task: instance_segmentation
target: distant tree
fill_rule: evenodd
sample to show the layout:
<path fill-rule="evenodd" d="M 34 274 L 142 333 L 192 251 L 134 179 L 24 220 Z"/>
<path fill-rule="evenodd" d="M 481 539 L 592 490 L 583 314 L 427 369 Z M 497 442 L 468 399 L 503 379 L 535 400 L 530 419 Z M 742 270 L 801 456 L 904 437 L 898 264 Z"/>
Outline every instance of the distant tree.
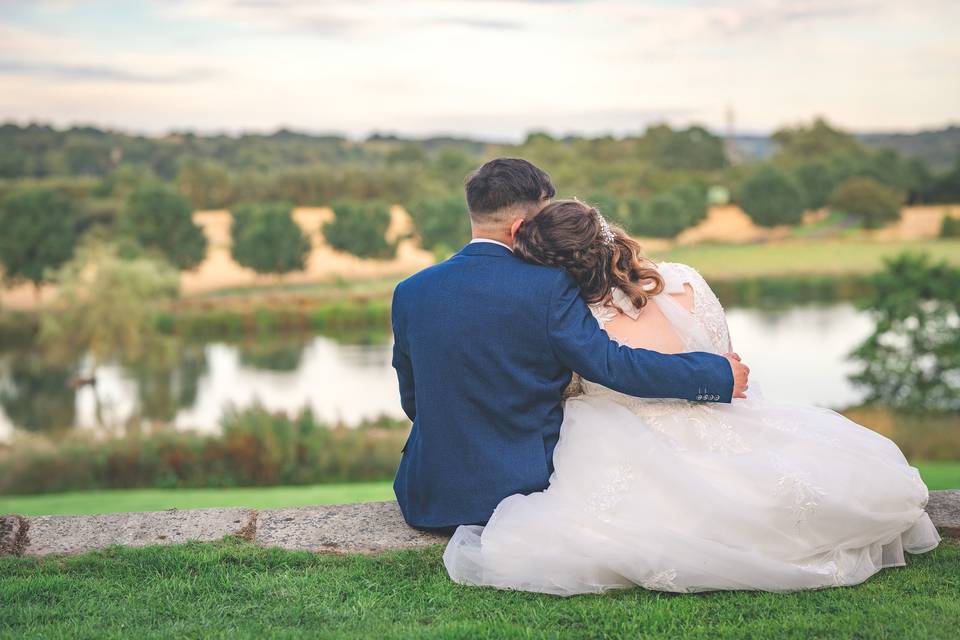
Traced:
<path fill-rule="evenodd" d="M 804 193 L 795 179 L 781 171 L 766 165 L 746 180 L 742 187 L 739 200 L 743 209 L 757 225 L 769 227 L 786 224 L 791 225 L 798 224 L 802 219 L 804 200 Z"/>
<path fill-rule="evenodd" d="M 944 215 L 941 224 L 939 235 L 942 238 L 956 238 L 960 237 L 960 218 L 949 215 Z"/>
<path fill-rule="evenodd" d="M 927 255 L 912 255 L 907 254 L 888 260 L 884 269 L 870 278 L 870 294 L 861 304 L 875 319 L 875 330 L 851 355 L 861 368 L 852 377 L 853 382 L 867 390 L 866 402 L 879 404 L 902 410 L 918 412 L 960 412 L 960 333 L 957 329 L 957 318 L 960 313 L 960 270 L 944 262 L 932 263 Z"/>
<path fill-rule="evenodd" d="M 778 130 L 771 137 L 778 147 L 778 156 L 801 160 L 822 157 L 835 152 L 863 152 L 865 148 L 853 135 L 834 128 L 823 118 L 818 117 L 814 119 L 810 126 L 785 127 Z"/>
<path fill-rule="evenodd" d="M 453 195 L 445 197 L 420 199 L 409 206 L 408 211 L 415 225 L 423 247 L 439 256 L 448 255 L 468 241 L 471 234 L 470 222 L 463 195 Z"/>
<path fill-rule="evenodd" d="M 129 196 L 121 223 L 121 230 L 144 248 L 157 251 L 162 257 L 181 270 L 190 270 L 199 265 L 206 256 L 207 241 L 202 229 L 192 221 L 193 210 L 188 199 L 170 187 L 157 183 L 153 183 L 138 188 Z"/>
<path fill-rule="evenodd" d="M 112 150 L 109 141 L 103 138 L 91 138 L 84 136 L 71 135 L 67 139 L 64 149 L 64 155 L 69 173 L 73 175 L 82 175 L 101 176 L 106 174 L 113 166 L 111 155 Z"/>
<path fill-rule="evenodd" d="M 933 183 L 933 176 L 927 164 L 922 160 L 918 158 L 911 158 L 906 161 L 904 168 L 905 179 L 907 191 L 907 204 L 916 204 L 925 202 L 929 200 Z"/>
<path fill-rule="evenodd" d="M 631 233 L 643 236 L 666 238 L 671 238 L 689 226 L 689 216 L 685 213 L 683 201 L 669 193 L 663 193 L 654 196 L 646 202 L 633 198 L 627 200 L 631 213 Z"/>
<path fill-rule="evenodd" d="M 234 259 L 240 264 L 262 274 L 283 274 L 304 269 L 311 250 L 310 240 L 292 218 L 292 208 L 288 203 L 272 203 L 244 204 L 233 208 L 232 243 L 231 253 Z"/>
<path fill-rule="evenodd" d="M 622 227 L 627 231 L 631 231 L 632 222 L 628 208 L 616 197 L 608 192 L 600 191 L 596 191 L 585 197 L 584 202 L 597 209 L 609 221 Z"/>
<path fill-rule="evenodd" d="M 951 170 L 934 177 L 931 186 L 931 202 L 952 203 L 960 202 L 960 156 L 958 156 Z"/>
<path fill-rule="evenodd" d="M 15 178 L 27 175 L 30 158 L 27 154 L 16 148 L 9 148 L 3 147 L 0 151 L 0 178 Z"/>
<path fill-rule="evenodd" d="M 838 175 L 825 160 L 804 161 L 793 169 L 793 175 L 802 187 L 805 196 L 804 201 L 804 208 L 811 210 L 819 209 L 825 206 L 838 183 Z"/>
<path fill-rule="evenodd" d="M 328 244 L 337 249 L 364 258 L 390 258 L 396 255 L 396 243 L 387 241 L 386 236 L 391 220 L 389 210 L 385 205 L 375 202 L 341 201 L 333 205 L 334 219 L 323 227 L 323 234 Z"/>
<path fill-rule="evenodd" d="M 5 280 L 9 283 L 29 280 L 37 291 L 47 277 L 49 270 L 56 269 L 72 257 L 77 241 L 75 214 L 69 200 L 54 190 L 43 188 L 28 188 L 14 191 L 0 200 L 0 261 L 3 267 Z"/>
<path fill-rule="evenodd" d="M 862 219 L 864 226 L 868 228 L 876 228 L 899 218 L 902 202 L 901 196 L 895 191 L 884 186 L 871 178 L 850 178 L 839 185 L 830 198 L 830 205 L 832 209 L 856 216 Z"/>
<path fill-rule="evenodd" d="M 669 126 L 661 124 L 648 128 L 644 135 L 652 153 L 652 160 L 659 167 L 665 169 L 710 170 L 723 168 L 728 164 L 722 139 L 714 135 L 701 126 L 693 126 L 684 130 L 673 130 Z"/>
<path fill-rule="evenodd" d="M 181 162 L 177 177 L 177 185 L 180 191 L 186 195 L 194 207 L 200 209 L 209 209 L 226 207 L 231 196 L 231 182 L 229 173 L 224 165 L 215 161 L 196 158 L 188 158 Z"/>
<path fill-rule="evenodd" d="M 690 183 L 676 186 L 668 191 L 668 195 L 673 196 L 681 203 L 683 216 L 687 227 L 694 226 L 706 218 L 708 213 L 707 202 L 707 194 L 705 189 L 698 185 Z"/>

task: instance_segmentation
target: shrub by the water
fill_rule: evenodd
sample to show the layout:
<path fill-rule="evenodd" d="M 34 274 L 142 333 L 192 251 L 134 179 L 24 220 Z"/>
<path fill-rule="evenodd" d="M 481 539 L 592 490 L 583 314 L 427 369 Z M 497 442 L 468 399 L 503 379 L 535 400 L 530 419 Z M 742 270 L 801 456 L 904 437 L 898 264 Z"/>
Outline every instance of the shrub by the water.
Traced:
<path fill-rule="evenodd" d="M 756 224 L 768 227 L 780 225 L 794 225 L 801 222 L 803 213 L 804 193 L 798 182 L 791 176 L 777 169 L 768 166 L 763 168 L 746 180 L 741 190 L 739 200 L 743 209 Z"/>
<path fill-rule="evenodd" d="M 308 409 L 293 418 L 258 407 L 229 413 L 222 419 L 222 434 L 202 435 L 190 432 L 162 431 L 147 435 L 128 435 L 99 442 L 79 436 L 69 437 L 57 442 L 23 442 L 0 454 L 0 493 L 17 494 L 112 488 L 262 486 L 387 479 L 395 472 L 409 429 L 409 422 L 384 417 L 353 428 L 327 425 L 317 421 Z"/>
<path fill-rule="evenodd" d="M 870 178 L 857 177 L 849 179 L 840 184 L 831 196 L 829 204 L 832 208 L 861 218 L 865 227 L 870 228 L 876 228 L 899 218 L 902 201 L 901 196 L 895 191 Z"/>
<path fill-rule="evenodd" d="M 960 413 L 960 333 L 957 329 L 957 320 L 960 315 L 960 269 L 944 261 L 934 262 L 925 254 L 904 254 L 887 260 L 884 270 L 870 276 L 870 293 L 860 302 L 875 320 L 875 331 L 863 341 L 851 355 L 860 368 L 850 379 L 866 392 L 864 401 L 916 413 Z"/>
<path fill-rule="evenodd" d="M 328 244 L 337 249 L 364 258 L 392 258 L 396 253 L 396 242 L 387 242 L 386 233 L 391 221 L 389 209 L 384 205 L 376 202 L 342 201 L 334 205 L 334 219 L 323 226 L 323 234 Z"/>

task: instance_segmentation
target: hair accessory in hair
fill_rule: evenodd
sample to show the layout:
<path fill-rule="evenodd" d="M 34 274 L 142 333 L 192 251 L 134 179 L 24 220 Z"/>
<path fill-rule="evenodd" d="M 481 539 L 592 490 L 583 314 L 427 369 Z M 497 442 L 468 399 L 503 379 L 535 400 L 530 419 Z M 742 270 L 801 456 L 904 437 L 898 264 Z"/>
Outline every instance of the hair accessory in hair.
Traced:
<path fill-rule="evenodd" d="M 600 228 L 600 236 L 605 245 L 611 246 L 615 243 L 615 235 L 605 217 L 601 215 L 597 209 L 594 209 L 594 213 L 596 214 Z"/>

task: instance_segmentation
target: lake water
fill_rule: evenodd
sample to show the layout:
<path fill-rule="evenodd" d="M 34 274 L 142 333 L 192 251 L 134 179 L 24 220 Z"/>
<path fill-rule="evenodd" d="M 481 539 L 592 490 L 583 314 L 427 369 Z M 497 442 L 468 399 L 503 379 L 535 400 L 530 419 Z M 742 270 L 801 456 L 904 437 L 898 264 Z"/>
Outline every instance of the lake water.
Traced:
<path fill-rule="evenodd" d="M 29 352 L 0 352 L 0 437 L 8 438 L 16 427 L 45 432 L 49 422 L 71 423 L 78 429 L 120 428 L 138 415 L 147 421 L 203 431 L 214 431 L 227 406 L 242 408 L 257 402 L 272 410 L 293 413 L 308 405 L 320 420 L 350 424 L 382 415 L 401 416 L 389 344 L 344 344 L 324 335 L 303 341 L 272 344 L 239 345 L 213 341 L 188 347 L 176 366 L 145 371 L 121 366 L 102 366 L 96 369 L 96 393 L 90 385 L 70 389 L 66 373 L 24 374 L 23 360 Z M 872 329 L 871 319 L 848 303 L 825 306 L 796 307 L 784 310 L 732 309 L 727 314 L 735 348 L 752 368 L 752 386 L 773 400 L 841 408 L 857 404 L 863 396 L 846 378 L 855 369 L 846 356 Z"/>

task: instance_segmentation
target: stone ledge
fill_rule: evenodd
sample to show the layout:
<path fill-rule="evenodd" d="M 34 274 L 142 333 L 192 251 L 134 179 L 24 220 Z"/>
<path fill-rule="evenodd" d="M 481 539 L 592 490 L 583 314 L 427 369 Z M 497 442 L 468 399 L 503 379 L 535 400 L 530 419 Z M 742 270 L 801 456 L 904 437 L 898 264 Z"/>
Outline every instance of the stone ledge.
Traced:
<path fill-rule="evenodd" d="M 326 553 L 377 553 L 389 550 L 414 549 L 447 542 L 447 536 L 411 529 L 404 521 L 396 502 L 365 503 L 264 510 L 260 511 L 239 508 L 225 509 L 170 510 L 161 512 L 122 513 L 88 516 L 44 516 L 28 518 L 14 515 L 0 516 L 0 555 L 17 554 L 38 555 L 82 553 L 112 545 L 140 546 L 198 541 L 215 541 L 227 536 L 239 536 L 261 546 Z M 960 490 L 931 491 L 927 510 L 943 537 L 960 538 Z"/>
<path fill-rule="evenodd" d="M 260 512 L 254 541 L 258 545 L 271 547 L 275 546 L 290 550 L 305 550 L 324 553 L 375 553 L 389 550 L 418 548 L 446 542 L 448 537 L 411 528 L 405 523 L 397 503 L 393 501 L 267 510 Z"/>
<path fill-rule="evenodd" d="M 0 556 L 21 553 L 26 540 L 28 525 L 27 521 L 19 515 L 12 514 L 8 515 L 0 516 Z"/>
<path fill-rule="evenodd" d="M 933 522 L 943 537 L 960 538 L 960 489 L 951 490 L 931 491 L 926 510 Z"/>
<path fill-rule="evenodd" d="M 85 516 L 42 516 L 29 518 L 29 529 L 22 553 L 26 555 L 78 554 L 112 545 L 120 545 L 137 547 L 155 544 L 171 544 L 192 541 L 212 541 L 234 535 L 244 536 L 245 530 L 249 528 L 254 515 L 252 510 L 240 508 L 221 509 L 171 510 L 159 512 L 120 513 Z"/>

